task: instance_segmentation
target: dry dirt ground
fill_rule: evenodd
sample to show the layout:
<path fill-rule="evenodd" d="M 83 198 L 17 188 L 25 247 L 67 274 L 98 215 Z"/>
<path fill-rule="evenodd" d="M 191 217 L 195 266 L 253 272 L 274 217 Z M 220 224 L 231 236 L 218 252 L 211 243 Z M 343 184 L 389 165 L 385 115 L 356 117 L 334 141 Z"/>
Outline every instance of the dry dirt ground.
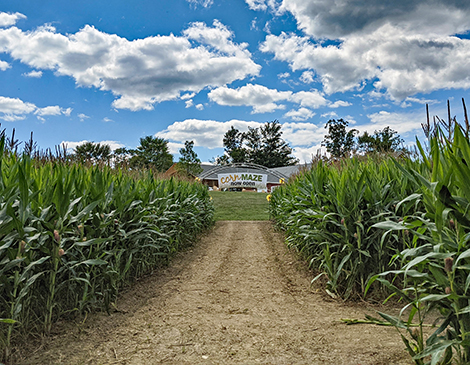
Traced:
<path fill-rule="evenodd" d="M 393 328 L 370 325 L 356 325 L 348 326 L 341 322 L 341 318 L 364 318 L 364 313 L 371 313 L 371 309 L 364 303 L 351 305 L 329 298 L 318 288 L 310 286 L 312 276 L 298 258 L 285 248 L 282 234 L 275 231 L 270 222 L 224 221 L 218 223 L 189 250 L 179 255 L 170 266 L 138 282 L 118 299 L 118 310 L 110 315 L 98 314 L 91 316 L 82 324 L 60 323 L 56 326 L 54 335 L 38 348 L 31 350 L 20 364 L 289 364 L 375 364 L 411 364 L 410 360 L 397 333 Z"/>

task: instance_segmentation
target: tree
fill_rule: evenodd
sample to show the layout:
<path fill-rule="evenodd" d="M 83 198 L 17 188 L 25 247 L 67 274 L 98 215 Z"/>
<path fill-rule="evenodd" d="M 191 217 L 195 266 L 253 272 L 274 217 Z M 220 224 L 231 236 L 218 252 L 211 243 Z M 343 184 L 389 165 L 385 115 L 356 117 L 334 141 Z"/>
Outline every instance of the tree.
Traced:
<path fill-rule="evenodd" d="M 247 132 L 242 133 L 232 126 L 228 132 L 224 135 L 224 141 L 225 155 L 216 158 L 217 164 L 223 164 L 241 162 L 253 163 L 265 166 L 269 168 L 294 165 L 299 161 L 292 155 L 292 150 L 282 138 L 281 124 L 276 120 L 266 123 L 259 128 L 249 127 Z"/>
<path fill-rule="evenodd" d="M 196 153 L 193 149 L 194 145 L 194 141 L 185 141 L 185 147 L 180 149 L 179 152 L 181 156 L 179 159 L 178 166 L 179 170 L 182 171 L 188 175 L 193 175 L 195 176 L 202 172 L 203 169 L 200 167 L 201 162 Z"/>
<path fill-rule="evenodd" d="M 352 129 L 346 132 L 346 127 L 348 126 L 348 122 L 341 119 L 336 120 L 332 119 L 327 122 L 325 126 L 328 130 L 328 133 L 323 141 L 321 145 L 326 147 L 327 152 L 329 152 L 333 158 L 339 158 L 348 156 L 351 152 L 355 144 L 354 139 L 356 133 L 358 133 L 357 129 Z"/>
<path fill-rule="evenodd" d="M 103 162 L 108 163 L 111 157 L 111 150 L 110 146 L 106 144 L 102 144 L 91 142 L 86 142 L 77 146 L 74 150 L 74 155 L 77 160 L 83 163 L 86 162 L 90 162 L 94 164 L 99 162 Z"/>
<path fill-rule="evenodd" d="M 281 132 L 282 125 L 276 120 L 266 123 L 260 127 L 262 146 L 261 154 L 263 158 L 263 165 L 272 168 L 274 167 L 291 166 L 296 164 L 300 161 L 290 154 L 292 154 L 292 148 L 290 148 L 287 142 L 282 139 L 282 130 Z"/>
<path fill-rule="evenodd" d="M 248 131 L 244 133 L 244 140 L 246 148 L 246 156 L 245 161 L 248 162 L 261 165 L 264 165 L 264 155 L 263 144 L 260 132 L 258 128 L 248 127 Z"/>
<path fill-rule="evenodd" d="M 223 140 L 224 149 L 230 163 L 244 162 L 246 158 L 246 150 L 243 146 L 244 138 L 244 134 L 237 129 L 232 126 L 225 134 Z"/>
<path fill-rule="evenodd" d="M 168 141 L 158 137 L 147 136 L 140 139 L 140 145 L 135 150 L 131 150 L 132 157 L 130 159 L 130 164 L 132 167 L 153 169 L 160 172 L 166 171 L 173 163 L 173 157 L 169 152 L 168 145 Z"/>
<path fill-rule="evenodd" d="M 366 153 L 376 152 L 383 153 L 388 153 L 397 151 L 403 149 L 399 146 L 405 141 L 400 138 L 397 131 L 393 130 L 388 126 L 383 129 L 378 131 L 374 131 L 374 135 L 369 135 L 368 132 L 364 132 L 364 134 L 358 137 L 358 143 L 359 149 Z"/>

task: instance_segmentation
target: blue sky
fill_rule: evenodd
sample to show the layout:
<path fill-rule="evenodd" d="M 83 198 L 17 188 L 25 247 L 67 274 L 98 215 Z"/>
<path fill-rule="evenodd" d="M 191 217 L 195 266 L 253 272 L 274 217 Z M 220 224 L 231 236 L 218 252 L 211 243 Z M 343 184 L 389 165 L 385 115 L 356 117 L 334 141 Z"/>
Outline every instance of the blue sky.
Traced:
<path fill-rule="evenodd" d="M 223 154 L 222 136 L 232 125 L 241 130 L 277 119 L 283 124 L 283 136 L 301 162 L 308 162 L 320 147 L 325 133 L 324 125 L 330 119 L 344 119 L 361 132 L 379 130 L 388 125 L 410 144 L 421 135 L 421 124 L 426 120 L 425 103 L 429 104 L 431 115 L 447 116 L 446 101 L 451 100 L 452 114 L 462 121 L 461 98 L 468 100 L 470 81 L 470 2 L 458 0 L 401 0 L 386 2 L 374 0 L 240 0 L 104 1 L 0 0 L 0 121 L 9 134 L 14 127 L 20 140 L 28 140 L 31 130 L 39 146 L 44 149 L 65 143 L 70 149 L 85 141 L 110 144 L 112 148 L 122 147 L 135 148 L 142 136 L 155 135 L 167 139 L 176 162 L 179 150 L 186 140 L 192 140 L 202 162 Z"/>

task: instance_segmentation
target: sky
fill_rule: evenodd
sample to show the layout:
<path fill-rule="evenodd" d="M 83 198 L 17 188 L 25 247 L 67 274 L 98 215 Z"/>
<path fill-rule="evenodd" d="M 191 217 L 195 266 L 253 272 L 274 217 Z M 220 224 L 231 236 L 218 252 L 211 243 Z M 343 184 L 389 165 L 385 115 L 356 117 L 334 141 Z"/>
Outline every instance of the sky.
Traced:
<path fill-rule="evenodd" d="M 223 134 L 233 126 L 241 131 L 275 120 L 282 124 L 283 137 L 293 149 L 293 153 L 302 163 L 309 162 L 320 148 L 326 132 L 325 123 L 331 119 L 344 119 L 360 133 L 377 131 L 389 126 L 405 140 L 405 145 L 412 145 L 417 137 L 424 140 L 420 125 L 426 121 L 425 104 L 429 105 L 430 114 L 447 118 L 447 99 L 451 105 L 451 115 L 463 120 L 462 97 L 470 102 L 470 3 L 466 0 L 334 0 L 79 0 L 0 0 L 0 123 L 10 134 L 14 127 L 17 139 L 28 140 L 31 133 L 41 150 L 64 144 L 71 150 L 85 141 L 109 144 L 113 149 L 121 147 L 136 148 L 143 137 L 150 135 L 166 139 L 176 162 L 185 141 L 194 141 L 195 151 L 204 163 L 223 154 Z"/>

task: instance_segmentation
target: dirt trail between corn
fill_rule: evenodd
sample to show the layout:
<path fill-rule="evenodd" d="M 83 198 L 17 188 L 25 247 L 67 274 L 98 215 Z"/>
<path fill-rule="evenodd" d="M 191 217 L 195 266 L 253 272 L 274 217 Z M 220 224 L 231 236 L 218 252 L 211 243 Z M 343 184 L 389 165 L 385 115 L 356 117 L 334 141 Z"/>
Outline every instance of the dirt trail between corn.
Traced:
<path fill-rule="evenodd" d="M 20 363 L 25 364 L 299 364 L 388 364 L 410 364 L 399 337 L 393 328 L 368 325 L 347 326 L 341 322 L 340 318 L 363 318 L 366 311 L 371 312 L 364 303 L 348 305 L 325 296 L 320 288 L 310 286 L 311 274 L 302 262 L 285 247 L 282 234 L 275 231 L 270 222 L 224 221 L 219 223 L 189 250 L 179 255 L 168 267 L 142 280 L 121 296 L 116 311 L 110 315 L 100 314 L 91 316 L 82 324 L 57 324 L 53 337 Z"/>

